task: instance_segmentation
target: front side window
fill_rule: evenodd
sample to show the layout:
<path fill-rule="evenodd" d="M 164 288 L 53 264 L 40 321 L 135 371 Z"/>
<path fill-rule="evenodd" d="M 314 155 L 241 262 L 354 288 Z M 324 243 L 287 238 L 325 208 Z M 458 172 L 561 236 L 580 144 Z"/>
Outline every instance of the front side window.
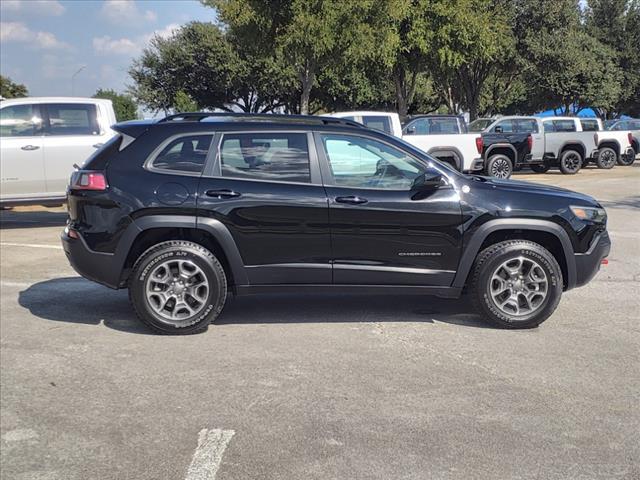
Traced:
<path fill-rule="evenodd" d="M 580 120 L 583 132 L 584 131 L 597 131 L 599 130 L 599 126 L 597 120 Z"/>
<path fill-rule="evenodd" d="M 179 171 L 191 173 L 201 173 L 203 169 L 209 148 L 210 148 L 213 136 L 210 134 L 193 134 L 179 137 L 169 142 L 156 156 L 151 164 L 153 168 L 157 169 L 173 171 Z"/>
<path fill-rule="evenodd" d="M 48 120 L 45 126 L 48 135 L 58 136 L 71 135 L 90 135 L 94 136 L 100 134 L 100 129 L 97 119 L 97 109 L 95 104 L 48 104 L 46 107 L 48 114 Z"/>
<path fill-rule="evenodd" d="M 402 151 L 376 140 L 357 136 L 332 134 L 322 136 L 322 141 L 333 178 L 333 183 L 338 186 L 398 190 L 408 191 L 417 177 L 427 171 L 427 166 Z"/>
<path fill-rule="evenodd" d="M 305 133 L 243 133 L 241 134 L 224 134 L 220 148 L 220 154 L 221 172 L 223 177 L 299 183 L 310 183 L 310 165 L 307 138 Z"/>
<path fill-rule="evenodd" d="M 362 119 L 364 125 L 370 128 L 379 130 L 384 132 L 390 134 L 392 133 L 390 121 L 389 117 L 383 116 L 363 116 Z"/>
<path fill-rule="evenodd" d="M 32 136 L 37 135 L 41 124 L 41 119 L 36 115 L 36 111 L 33 105 L 28 104 L 26 105 L 16 105 L 4 107 L 0 111 L 0 137 L 15 137 Z"/>

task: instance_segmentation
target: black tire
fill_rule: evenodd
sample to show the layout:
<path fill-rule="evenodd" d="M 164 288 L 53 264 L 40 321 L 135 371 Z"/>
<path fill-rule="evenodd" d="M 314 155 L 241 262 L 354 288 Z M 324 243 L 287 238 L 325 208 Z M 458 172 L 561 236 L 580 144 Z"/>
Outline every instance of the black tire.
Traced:
<path fill-rule="evenodd" d="M 618 154 L 611 147 L 605 147 L 600 150 L 596 162 L 598 168 L 603 169 L 610 169 L 614 167 L 618 161 Z"/>
<path fill-rule="evenodd" d="M 506 179 L 510 178 L 513 172 L 513 165 L 510 158 L 503 154 L 496 154 L 489 157 L 485 170 L 485 175 L 495 178 L 502 179 Z"/>
<path fill-rule="evenodd" d="M 589 164 L 590 163 L 590 159 L 585 158 L 584 160 L 583 158 L 582 164 L 582 168 L 586 168 Z"/>
<path fill-rule="evenodd" d="M 559 167 L 560 171 L 564 174 L 572 175 L 577 173 L 581 169 L 583 161 L 582 155 L 578 151 L 574 150 L 566 150 L 561 154 L 559 163 Z"/>
<path fill-rule="evenodd" d="M 631 166 L 635 161 L 636 150 L 632 150 L 632 153 L 628 155 L 622 154 L 618 156 L 617 160 L 617 164 L 621 166 Z"/>
<path fill-rule="evenodd" d="M 544 163 L 542 164 L 534 164 L 530 167 L 533 172 L 542 174 L 547 172 L 548 171 L 550 167 L 548 163 Z"/>
<path fill-rule="evenodd" d="M 481 313 L 490 322 L 500 327 L 512 329 L 533 328 L 539 325 L 552 315 L 558 305 L 562 295 L 563 283 L 562 272 L 558 263 L 554 257 L 547 249 L 536 243 L 524 240 L 508 240 L 488 247 L 479 254 L 472 269 L 469 292 L 475 311 Z M 546 295 L 540 302 L 533 311 L 521 315 L 511 314 L 500 307 L 492 295 L 493 275 L 505 262 L 516 261 L 522 258 L 536 264 L 544 273 L 547 284 Z M 516 294 L 518 305 L 523 298 Z"/>
<path fill-rule="evenodd" d="M 129 296 L 131 304 L 140 320 L 156 332 L 164 334 L 182 335 L 202 332 L 207 330 L 208 326 L 220 313 L 224 306 L 227 294 L 227 282 L 223 267 L 214 255 L 201 245 L 192 242 L 180 240 L 173 240 L 160 243 L 150 248 L 141 255 L 134 265 L 129 281 Z M 166 263 L 171 264 L 185 261 L 199 276 L 204 277 L 206 285 L 206 294 L 202 294 L 203 300 L 198 302 L 196 296 L 190 296 L 190 291 L 184 292 L 188 287 L 182 287 L 179 298 L 184 298 L 184 303 L 197 303 L 197 311 L 190 316 L 176 319 L 166 319 L 152 307 L 154 293 L 149 300 L 147 293 L 147 282 L 151 282 L 150 276 L 156 268 L 162 268 Z M 181 278 L 171 268 L 166 268 L 166 275 L 174 280 Z M 174 310 L 178 310 L 180 300 L 173 299 L 173 306 L 170 300 L 165 303 Z M 185 282 L 188 286 L 190 279 Z"/>

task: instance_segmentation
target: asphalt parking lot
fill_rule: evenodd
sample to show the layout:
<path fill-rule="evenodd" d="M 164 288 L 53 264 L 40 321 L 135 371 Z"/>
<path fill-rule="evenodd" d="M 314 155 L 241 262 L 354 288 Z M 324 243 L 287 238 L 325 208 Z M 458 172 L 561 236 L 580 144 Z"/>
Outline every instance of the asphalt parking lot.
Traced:
<path fill-rule="evenodd" d="M 0 238 L 1 477 L 8 479 L 294 479 L 638 479 L 640 475 L 640 164 L 606 171 L 589 168 L 574 176 L 519 174 L 516 178 L 558 185 L 594 195 L 607 208 L 613 245 L 608 264 L 588 286 L 566 293 L 555 315 L 538 329 L 523 331 L 494 330 L 483 323 L 465 302 L 424 297 L 373 297 L 330 295 L 254 296 L 231 300 L 219 319 L 205 334 L 185 337 L 154 336 L 136 320 L 124 291 L 113 291 L 78 277 L 68 265 L 57 239 L 65 220 L 64 209 L 29 208 L 2 212 Z"/>

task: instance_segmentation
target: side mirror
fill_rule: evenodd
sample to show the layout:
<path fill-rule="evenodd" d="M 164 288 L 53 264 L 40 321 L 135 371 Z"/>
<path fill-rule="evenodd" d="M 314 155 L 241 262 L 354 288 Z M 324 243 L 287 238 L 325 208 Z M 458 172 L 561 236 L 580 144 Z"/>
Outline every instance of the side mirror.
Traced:
<path fill-rule="evenodd" d="M 412 185 L 411 190 L 415 192 L 429 192 L 437 189 L 448 184 L 445 179 L 440 173 L 427 172 L 417 177 L 414 181 Z"/>
<path fill-rule="evenodd" d="M 501 126 L 497 126 L 494 128 L 494 132 L 497 133 L 503 133 L 503 127 Z"/>
<path fill-rule="evenodd" d="M 416 133 L 416 129 L 415 126 L 410 126 L 406 128 L 404 133 L 407 135 L 413 135 Z"/>

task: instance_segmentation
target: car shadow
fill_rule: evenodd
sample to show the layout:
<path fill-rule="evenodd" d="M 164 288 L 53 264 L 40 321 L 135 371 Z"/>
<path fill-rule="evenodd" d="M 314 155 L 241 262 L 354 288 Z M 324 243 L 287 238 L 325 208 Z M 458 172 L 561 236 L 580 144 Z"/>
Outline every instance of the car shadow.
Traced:
<path fill-rule="evenodd" d="M 222 313 L 215 323 L 219 325 L 232 324 L 332 323 L 366 323 L 395 322 L 446 323 L 465 327 L 484 328 L 495 328 L 484 322 L 465 299 L 442 299 L 435 297 L 407 295 L 393 296 L 377 296 L 337 294 L 273 294 L 230 297 Z M 69 277 L 48 280 L 36 283 L 19 293 L 18 303 L 36 316 L 51 321 L 92 325 L 102 325 L 115 330 L 137 334 L 154 334 L 137 319 L 129 303 L 126 290 L 112 290 L 79 277 Z"/>
<path fill-rule="evenodd" d="M 600 201 L 601 205 L 606 208 L 634 209 L 640 209 L 640 195 L 636 195 L 613 201 Z"/>
<path fill-rule="evenodd" d="M 36 228 L 41 227 L 56 227 L 54 226 L 64 227 L 68 216 L 67 211 L 51 211 L 47 210 L 29 211 L 0 210 L 0 229 Z"/>

